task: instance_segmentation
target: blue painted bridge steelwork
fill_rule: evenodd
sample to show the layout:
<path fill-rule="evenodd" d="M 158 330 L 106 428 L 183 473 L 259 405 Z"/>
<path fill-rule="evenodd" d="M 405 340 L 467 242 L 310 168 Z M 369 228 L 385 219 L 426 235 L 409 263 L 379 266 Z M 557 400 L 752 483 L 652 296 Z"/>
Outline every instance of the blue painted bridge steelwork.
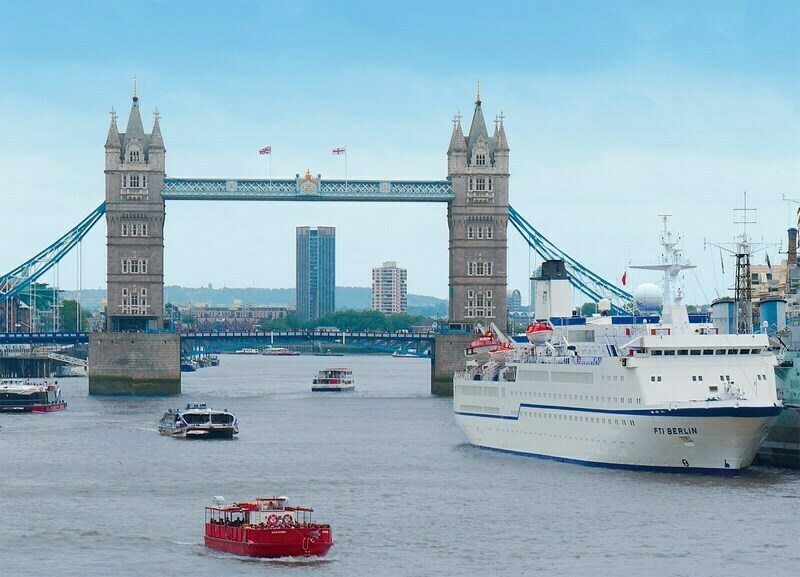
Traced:
<path fill-rule="evenodd" d="M 454 199 L 451 182 L 447 180 L 436 181 L 374 180 L 323 180 L 320 176 L 314 177 L 307 173 L 304 177 L 298 176 L 292 180 L 243 179 L 239 180 L 221 179 L 199 179 L 165 178 L 161 196 L 166 200 L 227 200 L 292 201 L 368 201 L 448 202 Z"/>
<path fill-rule="evenodd" d="M 310 345 L 325 348 L 335 344 L 341 344 L 388 352 L 396 352 L 433 357 L 434 333 L 399 333 L 376 331 L 352 331 L 298 330 L 292 331 L 258 332 L 189 332 L 181 334 L 181 357 L 188 357 L 216 351 L 230 351 L 248 347 Z M 89 332 L 50 332 L 28 333 L 16 332 L 14 333 L 0 333 L 0 345 L 72 345 L 89 343 Z"/>
<path fill-rule="evenodd" d="M 340 344 L 388 352 L 412 353 L 421 356 L 432 357 L 434 353 L 434 333 L 400 333 L 376 331 L 338 331 L 316 330 L 299 330 L 295 331 L 251 332 L 210 332 L 182 333 L 181 338 L 181 357 L 188 357 L 216 351 L 229 351 L 248 347 L 309 345 L 327 348 L 329 345 Z"/>

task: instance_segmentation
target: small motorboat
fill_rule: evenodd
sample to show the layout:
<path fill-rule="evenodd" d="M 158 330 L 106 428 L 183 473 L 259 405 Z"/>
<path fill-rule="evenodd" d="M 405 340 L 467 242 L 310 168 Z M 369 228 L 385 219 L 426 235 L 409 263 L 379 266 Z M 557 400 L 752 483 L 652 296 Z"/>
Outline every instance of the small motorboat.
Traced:
<path fill-rule="evenodd" d="M 287 497 L 259 498 L 254 501 L 234 503 L 225 507 L 223 497 L 216 497 L 217 506 L 205 507 L 205 546 L 214 549 L 238 555 L 265 558 L 325 556 L 333 545 L 331 525 L 312 522 L 313 508 L 287 506 Z"/>
<path fill-rule="evenodd" d="M 161 434 L 175 437 L 188 438 L 231 438 L 238 433 L 238 422 L 236 416 L 227 410 L 220 411 L 208 408 L 205 403 L 188 403 L 185 409 L 170 409 L 161 418 L 158 427 Z"/>
<path fill-rule="evenodd" d="M 197 370 L 197 366 L 193 361 L 183 360 L 180 365 L 180 372 L 194 372 Z"/>
<path fill-rule="evenodd" d="M 282 347 L 268 346 L 262 350 L 261 354 L 265 356 L 298 356 L 301 354 L 299 352 L 295 351 Z"/>
<path fill-rule="evenodd" d="M 312 392 L 332 392 L 351 391 L 355 389 L 353 374 L 352 370 L 345 368 L 333 368 L 320 371 L 313 381 L 312 388 Z"/>
<path fill-rule="evenodd" d="M 391 356 L 394 358 L 420 358 L 420 355 L 419 355 L 415 353 L 407 352 L 409 353 L 404 353 L 400 351 L 395 351 Z"/>
<path fill-rule="evenodd" d="M 0 412 L 30 412 L 39 413 L 56 411 L 66 409 L 67 403 L 63 400 L 62 393 L 57 381 L 53 383 L 44 382 L 36 383 L 29 381 L 5 380 L 0 383 Z"/>

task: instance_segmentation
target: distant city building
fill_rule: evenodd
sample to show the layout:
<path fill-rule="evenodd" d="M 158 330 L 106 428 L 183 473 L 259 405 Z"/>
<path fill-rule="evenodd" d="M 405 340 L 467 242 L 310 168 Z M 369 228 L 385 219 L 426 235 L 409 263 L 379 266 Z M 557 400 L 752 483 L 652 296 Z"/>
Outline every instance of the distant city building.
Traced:
<path fill-rule="evenodd" d="M 508 310 L 509 314 L 514 315 L 520 314 L 523 312 L 522 301 L 522 297 L 521 292 L 517 289 L 507 290 L 507 302 Z"/>
<path fill-rule="evenodd" d="M 530 293 L 529 312 L 531 317 L 536 318 L 535 302 L 537 278 L 542 275 L 542 269 L 540 265 L 533 272 L 530 279 Z"/>
<path fill-rule="evenodd" d="M 282 306 L 258 305 L 247 305 L 240 303 L 236 303 L 232 306 L 211 306 L 203 304 L 195 305 L 180 310 L 182 314 L 193 319 L 193 329 L 199 331 L 252 331 L 263 321 L 268 321 L 285 318 L 290 314 L 294 312 L 293 308 Z"/>
<path fill-rule="evenodd" d="M 383 263 L 382 267 L 372 268 L 372 309 L 387 314 L 404 313 L 407 309 L 407 269 L 398 268 L 396 261 L 388 261 Z"/>
<path fill-rule="evenodd" d="M 296 293 L 297 313 L 300 319 L 307 320 L 317 319 L 335 311 L 335 227 L 296 227 Z"/>

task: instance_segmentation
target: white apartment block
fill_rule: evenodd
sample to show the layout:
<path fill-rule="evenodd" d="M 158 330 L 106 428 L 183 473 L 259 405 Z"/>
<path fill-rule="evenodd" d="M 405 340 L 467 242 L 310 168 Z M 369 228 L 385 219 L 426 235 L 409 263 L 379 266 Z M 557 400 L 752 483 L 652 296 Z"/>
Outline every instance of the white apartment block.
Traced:
<path fill-rule="evenodd" d="M 397 263 L 393 261 L 383 262 L 383 267 L 372 268 L 372 309 L 388 314 L 393 314 L 405 312 L 407 308 L 407 269 L 397 268 Z"/>

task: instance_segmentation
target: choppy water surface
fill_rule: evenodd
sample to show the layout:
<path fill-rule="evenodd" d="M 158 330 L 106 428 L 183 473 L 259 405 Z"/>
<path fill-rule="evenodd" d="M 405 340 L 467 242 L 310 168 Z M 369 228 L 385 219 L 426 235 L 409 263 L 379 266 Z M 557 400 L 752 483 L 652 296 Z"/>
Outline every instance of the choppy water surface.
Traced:
<path fill-rule="evenodd" d="M 451 400 L 429 397 L 429 361 L 363 356 L 337 358 L 222 356 L 222 365 L 185 375 L 182 398 L 89 398 L 86 379 L 62 380 L 69 410 L 45 415 L 0 415 L 0 575 L 205 576 L 219 575 L 368 576 L 643 575 L 796 575 L 800 562 L 800 474 L 757 467 L 735 479 L 605 470 L 482 451 L 466 444 L 451 415 Z M 314 506 L 318 520 L 332 524 L 336 545 L 324 560 L 252 560 L 207 550 L 202 546 L 203 508 L 215 494 L 240 499 L 286 494 L 294 504 Z M 155 425 L 164 409 L 195 400 L 238 413 L 241 435 L 234 441 L 183 441 L 160 436 Z M 310 381 L 317 370 L 337 364 L 353 368 L 357 379 L 356 393 L 310 393 Z"/>

